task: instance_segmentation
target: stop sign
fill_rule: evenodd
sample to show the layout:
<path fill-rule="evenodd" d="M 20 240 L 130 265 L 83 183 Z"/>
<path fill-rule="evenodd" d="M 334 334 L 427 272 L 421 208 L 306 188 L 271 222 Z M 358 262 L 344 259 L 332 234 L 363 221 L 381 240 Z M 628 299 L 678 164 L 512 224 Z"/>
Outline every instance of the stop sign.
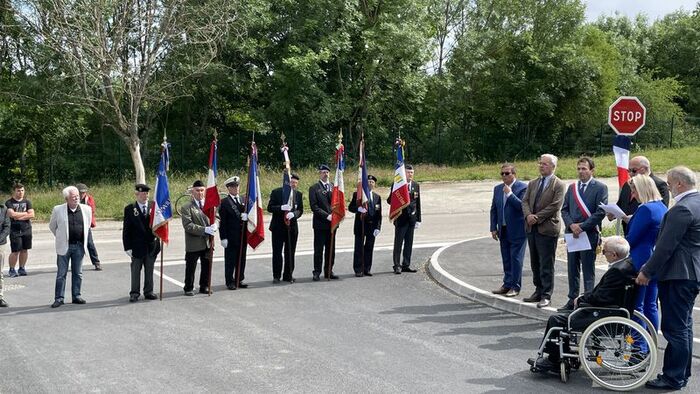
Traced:
<path fill-rule="evenodd" d="M 609 108 L 609 115 L 608 122 L 611 127 L 618 135 L 633 136 L 645 125 L 646 109 L 639 99 L 635 97 L 621 96 Z"/>

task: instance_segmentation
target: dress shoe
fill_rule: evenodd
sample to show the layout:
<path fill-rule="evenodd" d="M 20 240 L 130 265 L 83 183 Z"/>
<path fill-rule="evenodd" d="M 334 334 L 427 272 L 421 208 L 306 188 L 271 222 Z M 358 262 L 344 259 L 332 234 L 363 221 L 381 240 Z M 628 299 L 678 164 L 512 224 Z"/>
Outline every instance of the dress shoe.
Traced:
<path fill-rule="evenodd" d="M 558 365 L 553 362 L 547 358 L 543 357 L 541 357 L 536 360 L 535 365 L 536 368 L 542 371 L 549 371 L 556 370 L 558 366 Z"/>
<path fill-rule="evenodd" d="M 199 293 L 204 294 L 209 294 L 209 288 L 207 287 L 200 287 L 199 289 Z"/>
<path fill-rule="evenodd" d="M 240 282 L 238 286 L 238 288 L 242 288 L 244 289 L 249 287 L 249 285 L 242 282 Z"/>
<path fill-rule="evenodd" d="M 503 286 L 501 286 L 501 287 L 495 290 L 492 290 L 492 293 L 495 294 L 499 295 L 503 295 L 509 292 L 510 290 L 510 289 Z"/>
<path fill-rule="evenodd" d="M 537 303 L 537 308 L 543 308 L 549 306 L 551 303 L 552 302 L 548 299 L 544 298 Z"/>
<path fill-rule="evenodd" d="M 364 276 L 367 276 L 370 277 L 374 275 L 369 272 L 364 272 Z"/>
<path fill-rule="evenodd" d="M 313 276 L 313 281 L 320 281 L 320 275 L 316 273 L 314 273 Z"/>
<path fill-rule="evenodd" d="M 574 305 L 572 301 L 570 299 L 565 305 L 560 308 L 557 309 L 557 312 L 561 313 L 565 313 L 573 311 L 574 307 Z"/>
<path fill-rule="evenodd" d="M 59 307 L 65 303 L 62 301 L 60 301 L 56 300 L 51 306 L 51 308 L 55 308 Z"/>
<path fill-rule="evenodd" d="M 273 284 L 279 284 L 281 282 L 280 278 L 273 278 Z"/>
<path fill-rule="evenodd" d="M 330 279 L 332 280 L 336 280 L 340 279 L 339 276 L 336 275 L 331 273 L 329 276 Z"/>
<path fill-rule="evenodd" d="M 236 290 L 236 286 L 233 284 L 229 284 L 225 286 L 228 288 L 226 289 L 231 290 Z"/>
<path fill-rule="evenodd" d="M 283 278 L 283 281 L 291 283 L 295 283 L 296 281 L 296 279 L 292 277 L 288 278 Z"/>
<path fill-rule="evenodd" d="M 394 270 L 394 274 L 401 274 L 401 269 L 397 267 L 394 267 L 393 270 Z"/>
<path fill-rule="evenodd" d="M 406 272 L 413 273 L 417 272 L 417 270 L 410 268 L 410 266 L 408 267 L 402 267 L 401 270 L 402 272 Z"/>
<path fill-rule="evenodd" d="M 79 297 L 74 299 L 72 301 L 73 304 L 86 304 L 86 300 L 85 300 L 82 298 Z"/>
<path fill-rule="evenodd" d="M 365 275 L 362 273 L 355 273 L 355 277 L 362 277 Z"/>
<path fill-rule="evenodd" d="M 94 270 L 97 271 L 102 271 L 102 268 L 100 263 L 98 262 L 94 264 Z"/>
<path fill-rule="evenodd" d="M 149 293 L 144 296 L 144 298 L 150 300 L 157 300 L 158 298 L 159 297 L 155 294 L 153 293 Z"/>
<path fill-rule="evenodd" d="M 648 388 L 657 389 L 676 390 L 680 390 L 682 387 L 677 388 L 667 383 L 666 381 L 659 377 L 655 378 L 657 379 L 653 379 L 646 382 L 645 385 Z"/>
<path fill-rule="evenodd" d="M 515 297 L 519 295 L 519 290 L 514 289 L 510 289 L 505 295 L 505 297 Z"/>
<path fill-rule="evenodd" d="M 535 302 L 539 302 L 541 299 L 541 295 L 535 292 L 529 297 L 524 298 L 523 301 L 526 302 L 530 303 Z"/>
<path fill-rule="evenodd" d="M 132 294 L 134 295 L 130 295 L 129 300 L 129 302 L 136 302 L 138 300 L 139 296 L 140 295 Z"/>
<path fill-rule="evenodd" d="M 186 296 L 194 296 L 194 292 L 191 290 L 189 291 L 185 291 L 184 294 Z"/>
<path fill-rule="evenodd" d="M 9 307 L 9 305 L 4 299 L 0 299 L 0 307 Z"/>

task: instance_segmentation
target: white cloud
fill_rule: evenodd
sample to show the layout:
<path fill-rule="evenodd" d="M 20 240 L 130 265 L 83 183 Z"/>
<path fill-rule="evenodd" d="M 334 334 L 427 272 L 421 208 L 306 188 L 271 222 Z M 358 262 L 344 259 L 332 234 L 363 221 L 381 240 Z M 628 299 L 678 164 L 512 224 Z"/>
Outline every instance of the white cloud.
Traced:
<path fill-rule="evenodd" d="M 609 16 L 614 15 L 617 10 L 621 14 L 633 17 L 640 13 L 646 14 L 651 22 L 662 17 L 667 14 L 678 10 L 682 8 L 686 11 L 690 11 L 694 10 L 699 2 L 696 0 L 584 0 L 586 7 L 586 16 L 587 20 L 592 21 L 596 20 L 600 15 Z"/>

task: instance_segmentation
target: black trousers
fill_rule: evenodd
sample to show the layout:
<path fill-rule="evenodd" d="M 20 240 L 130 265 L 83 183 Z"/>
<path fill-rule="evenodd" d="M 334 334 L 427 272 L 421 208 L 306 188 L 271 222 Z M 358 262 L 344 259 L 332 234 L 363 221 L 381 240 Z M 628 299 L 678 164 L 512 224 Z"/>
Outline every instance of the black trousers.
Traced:
<path fill-rule="evenodd" d="M 282 278 L 287 281 L 291 280 L 293 277 L 295 253 L 298 236 L 298 228 L 290 228 L 288 229 L 272 231 L 272 264 L 273 278 L 278 279 Z"/>
<path fill-rule="evenodd" d="M 533 274 L 533 282 L 536 289 L 535 291 L 541 298 L 551 299 L 554 285 L 554 266 L 556 249 L 558 237 L 539 234 L 535 227 L 528 235 L 528 244 L 530 252 L 530 261 Z"/>
<path fill-rule="evenodd" d="M 552 327 L 562 327 L 567 328 L 568 318 L 569 314 L 555 314 L 549 316 L 545 331 L 545 335 L 547 335 L 548 330 Z M 543 351 L 548 355 L 549 360 L 554 363 L 558 363 L 561 357 L 560 353 L 559 348 L 554 342 L 547 342 L 544 347 Z M 569 343 L 566 341 L 564 347 L 564 352 L 570 353 Z M 546 336 L 542 341 L 548 339 Z M 559 334 L 554 334 L 555 336 Z"/>
<path fill-rule="evenodd" d="M 412 248 L 415 226 L 415 224 L 407 224 L 403 225 L 395 225 L 395 233 L 393 251 L 393 257 L 394 267 L 398 268 L 402 266 L 406 268 L 410 267 L 411 262 Z M 403 245 L 403 263 L 401 263 L 401 257 L 402 243 Z"/>
<path fill-rule="evenodd" d="M 88 238 L 87 247 L 90 258 L 92 264 L 95 265 L 100 262 L 99 259 L 98 255 L 94 242 L 91 229 L 89 229 L 88 234 Z"/>
<path fill-rule="evenodd" d="M 372 265 L 374 242 L 375 244 L 375 238 L 371 230 L 365 229 L 364 237 L 360 234 L 355 234 L 355 239 L 353 261 L 353 268 L 355 273 L 366 273 L 370 272 Z"/>
<path fill-rule="evenodd" d="M 224 250 L 224 266 L 225 282 L 227 286 L 232 285 L 237 285 L 244 280 L 245 276 L 244 274 L 246 265 L 247 244 L 243 245 L 241 254 L 241 244 L 232 242 Z M 241 255 L 240 262 L 240 270 L 237 275 L 236 271 L 238 264 L 239 254 Z"/>
<path fill-rule="evenodd" d="M 194 252 L 186 252 L 185 257 L 186 266 L 184 291 L 192 291 L 194 288 L 194 279 L 198 258 L 201 263 L 200 277 L 199 284 L 200 288 L 208 287 L 210 266 L 209 253 L 208 248 L 203 250 Z"/>
<path fill-rule="evenodd" d="M 335 237 L 332 237 L 330 230 L 322 230 L 314 229 L 314 268 L 313 273 L 316 275 L 320 275 L 322 271 L 326 277 L 331 274 L 334 263 L 335 247 Z M 329 271 L 329 260 L 331 263 Z"/>
<path fill-rule="evenodd" d="M 143 293 L 144 295 L 153 293 L 154 284 L 153 279 L 154 265 L 156 257 L 155 255 L 146 254 L 146 256 L 140 258 L 132 257 L 130 266 L 131 272 L 131 286 L 130 295 L 140 295 L 140 280 L 142 267 L 144 272 L 144 282 Z"/>

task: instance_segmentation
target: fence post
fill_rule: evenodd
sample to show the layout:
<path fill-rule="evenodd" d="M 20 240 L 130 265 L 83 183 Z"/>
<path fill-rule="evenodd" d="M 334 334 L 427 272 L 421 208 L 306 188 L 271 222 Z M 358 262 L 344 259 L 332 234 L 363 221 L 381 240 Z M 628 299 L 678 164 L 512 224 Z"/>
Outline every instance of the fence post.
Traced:
<path fill-rule="evenodd" d="M 672 148 L 673 140 L 673 135 L 674 123 L 675 115 L 671 117 L 670 134 L 669 148 Z"/>

